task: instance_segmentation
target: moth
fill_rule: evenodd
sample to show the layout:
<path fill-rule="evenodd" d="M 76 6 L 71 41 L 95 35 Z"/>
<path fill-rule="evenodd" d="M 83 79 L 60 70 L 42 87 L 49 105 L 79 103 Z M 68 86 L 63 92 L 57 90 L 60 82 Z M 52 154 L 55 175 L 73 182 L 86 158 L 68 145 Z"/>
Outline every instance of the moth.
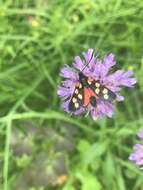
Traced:
<path fill-rule="evenodd" d="M 111 102 L 116 99 L 116 94 L 106 87 L 102 85 L 100 81 L 98 79 L 97 81 L 90 77 L 88 77 L 83 74 L 83 70 L 85 69 L 92 59 L 94 55 L 93 53 L 90 60 L 87 64 L 86 64 L 82 70 L 78 73 L 79 77 L 79 81 L 76 83 L 75 88 L 70 100 L 69 107 L 69 111 L 71 112 L 75 112 L 82 107 L 86 108 L 89 104 L 93 106 L 95 108 L 97 104 L 97 99 L 99 98 L 105 101 Z"/>

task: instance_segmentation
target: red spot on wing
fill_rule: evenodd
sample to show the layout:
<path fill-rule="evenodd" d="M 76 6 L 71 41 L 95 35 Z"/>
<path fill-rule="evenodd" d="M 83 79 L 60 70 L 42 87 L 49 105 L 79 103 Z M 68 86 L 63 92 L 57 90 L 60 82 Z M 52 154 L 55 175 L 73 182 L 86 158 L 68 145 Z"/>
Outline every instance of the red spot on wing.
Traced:
<path fill-rule="evenodd" d="M 94 79 L 90 77 L 88 77 L 88 81 L 92 82 Z"/>
<path fill-rule="evenodd" d="M 96 96 L 96 94 L 89 88 L 84 88 L 84 93 L 83 91 L 84 97 L 84 103 L 83 104 L 85 107 L 88 106 L 88 105 L 90 101 L 90 97 L 92 96 Z"/>

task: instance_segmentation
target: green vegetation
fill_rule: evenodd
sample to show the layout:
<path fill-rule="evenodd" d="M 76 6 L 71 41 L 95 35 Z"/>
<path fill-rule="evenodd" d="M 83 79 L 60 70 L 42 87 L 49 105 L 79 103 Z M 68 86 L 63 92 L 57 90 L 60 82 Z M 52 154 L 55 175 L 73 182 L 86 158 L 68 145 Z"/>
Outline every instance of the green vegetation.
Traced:
<path fill-rule="evenodd" d="M 0 3 L 0 169 L 0 189 L 3 190 L 142 190 L 143 184 L 143 172 L 127 159 L 132 150 L 132 146 L 136 141 L 136 134 L 139 128 L 143 126 L 143 1 L 139 0 L 132 1 L 114 0 L 1 0 Z M 118 64 L 116 68 L 122 68 L 126 70 L 132 68 L 139 83 L 132 89 L 125 89 L 121 92 L 126 97 L 124 102 L 117 104 L 115 113 L 112 119 L 105 118 L 101 120 L 94 121 L 89 117 L 82 116 L 78 117 L 67 115 L 60 106 L 60 101 L 57 95 L 57 88 L 61 79 L 59 75 L 60 68 L 65 64 L 71 65 L 75 55 L 78 55 L 89 47 L 94 48 L 95 52 L 99 52 L 101 57 L 110 52 L 115 53 Z"/>

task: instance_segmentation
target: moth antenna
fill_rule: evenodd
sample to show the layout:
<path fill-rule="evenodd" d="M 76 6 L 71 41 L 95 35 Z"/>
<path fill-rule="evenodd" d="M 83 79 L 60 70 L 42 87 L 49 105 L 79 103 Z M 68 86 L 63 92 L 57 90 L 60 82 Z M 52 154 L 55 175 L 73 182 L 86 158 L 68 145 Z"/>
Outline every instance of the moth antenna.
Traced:
<path fill-rule="evenodd" d="M 92 55 L 89 61 L 90 62 L 87 62 L 87 63 L 83 68 L 81 72 L 83 72 L 83 70 L 88 66 L 86 65 L 90 64 L 91 61 L 94 55 L 94 51 L 93 50 Z M 96 54 L 95 59 L 98 57 L 99 53 L 97 53 L 97 56 Z"/>

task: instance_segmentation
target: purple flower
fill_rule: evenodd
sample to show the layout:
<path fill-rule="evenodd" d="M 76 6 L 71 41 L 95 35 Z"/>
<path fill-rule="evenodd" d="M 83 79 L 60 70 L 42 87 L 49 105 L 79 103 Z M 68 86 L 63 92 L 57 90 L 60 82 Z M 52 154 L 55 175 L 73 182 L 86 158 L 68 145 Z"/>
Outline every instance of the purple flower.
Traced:
<path fill-rule="evenodd" d="M 64 66 L 61 70 L 60 74 L 65 80 L 61 82 L 61 86 L 59 86 L 57 94 L 62 98 L 63 103 L 63 107 L 66 112 L 71 113 L 71 111 L 69 108 L 69 105 L 73 96 L 77 84 L 81 79 L 79 73 L 82 73 L 87 79 L 89 78 L 93 80 L 98 82 L 101 86 L 106 88 L 111 91 L 111 93 L 115 96 L 114 100 L 119 101 L 123 101 L 124 97 L 119 94 L 122 87 L 124 86 L 128 87 L 132 87 L 136 83 L 136 79 L 132 77 L 133 73 L 134 72 L 130 70 L 126 72 L 122 70 L 119 70 L 111 74 L 109 74 L 109 69 L 116 64 L 116 62 L 112 53 L 104 57 L 103 61 L 98 59 L 94 56 L 93 49 L 88 49 L 87 52 L 83 52 L 83 55 L 84 59 L 82 59 L 78 56 L 75 57 L 73 64 L 73 68 L 72 68 L 67 65 Z M 102 98 L 99 96 L 96 100 L 96 106 L 93 106 L 90 101 L 89 104 L 85 106 L 84 104 L 80 104 L 79 109 L 78 109 L 74 112 L 72 112 L 73 114 L 77 115 L 85 111 L 86 111 L 90 112 L 93 119 L 95 119 L 107 115 L 108 117 L 112 117 L 114 108 L 113 103 L 113 101 L 106 101 Z"/>
<path fill-rule="evenodd" d="M 142 166 L 143 164 L 143 144 L 135 144 L 133 148 L 134 152 L 130 154 L 129 159 L 129 160 L 134 161 L 137 165 Z M 138 134 L 139 139 L 140 137 L 140 140 L 143 140 L 143 130 L 142 128 Z"/>

